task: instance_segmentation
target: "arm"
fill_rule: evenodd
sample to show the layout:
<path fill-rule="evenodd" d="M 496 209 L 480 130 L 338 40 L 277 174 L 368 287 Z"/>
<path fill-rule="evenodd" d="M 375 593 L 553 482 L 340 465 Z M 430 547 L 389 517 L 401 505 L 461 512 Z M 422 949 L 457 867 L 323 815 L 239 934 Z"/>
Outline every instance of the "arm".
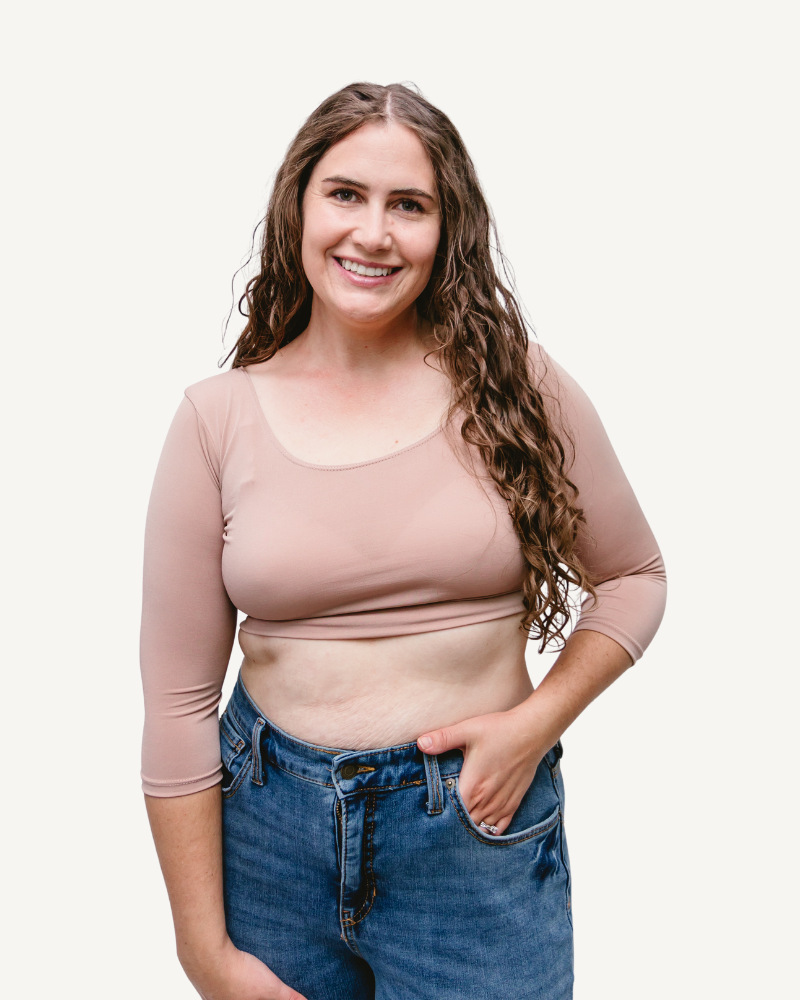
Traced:
<path fill-rule="evenodd" d="M 181 797 L 146 797 L 149 818 L 173 913 L 178 957 L 188 977 L 204 1000 L 303 1000 L 300 994 L 284 984 L 257 958 L 236 948 L 227 935 L 223 903 L 221 814 L 221 786 L 217 784 L 209 789 Z"/>
<path fill-rule="evenodd" d="M 221 689 L 233 642 L 236 614 L 223 585 L 221 566 L 224 524 L 221 506 L 219 461 L 212 438 L 189 399 L 183 399 L 169 432 L 155 478 L 147 519 L 141 651 L 146 714 L 143 747 L 143 781 L 151 827 L 169 895 L 175 925 L 178 956 L 188 976 L 204 1000 L 296 1000 L 300 995 L 283 984 L 254 956 L 238 951 L 228 937 L 225 923 L 222 882 L 221 767 L 217 713 Z"/>
<path fill-rule="evenodd" d="M 453 748 L 463 748 L 465 760 L 460 779 L 461 794 L 473 820 L 496 826 L 499 834 L 504 833 L 531 783 L 541 759 L 586 707 L 631 665 L 631 657 L 617 642 L 598 632 L 583 630 L 572 633 L 552 668 L 531 696 L 512 710 L 479 716 L 420 737 L 418 744 L 425 753 L 440 753 Z"/>
<path fill-rule="evenodd" d="M 585 394 L 569 376 L 537 350 L 538 361 L 547 367 L 542 390 L 553 400 L 553 421 L 567 429 L 575 444 L 575 459 L 568 474 L 578 488 L 587 523 L 578 543 L 581 559 L 596 581 L 597 601 L 585 600 L 579 621 L 551 670 L 531 696 L 511 711 L 480 716 L 420 737 L 420 749 L 431 754 L 462 747 L 466 757 L 460 780 L 461 793 L 476 824 L 485 821 L 504 833 L 530 784 L 542 757 L 580 713 L 643 653 L 660 623 L 665 603 L 665 575 L 658 547 L 595 411 Z"/>

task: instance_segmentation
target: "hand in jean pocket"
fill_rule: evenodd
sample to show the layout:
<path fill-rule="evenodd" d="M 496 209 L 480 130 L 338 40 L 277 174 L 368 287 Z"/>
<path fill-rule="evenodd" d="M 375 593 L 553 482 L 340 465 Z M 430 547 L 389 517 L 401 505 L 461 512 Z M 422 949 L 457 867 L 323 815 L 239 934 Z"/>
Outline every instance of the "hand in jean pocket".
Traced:
<path fill-rule="evenodd" d="M 427 754 L 440 754 L 451 749 L 463 749 L 464 762 L 459 778 L 459 789 L 462 801 L 475 825 L 497 828 L 491 832 L 502 835 L 509 825 L 533 780 L 539 763 L 555 741 L 550 734 L 532 733 L 530 719 L 512 710 L 473 717 L 455 725 L 425 734 L 417 740 L 419 748 Z"/>

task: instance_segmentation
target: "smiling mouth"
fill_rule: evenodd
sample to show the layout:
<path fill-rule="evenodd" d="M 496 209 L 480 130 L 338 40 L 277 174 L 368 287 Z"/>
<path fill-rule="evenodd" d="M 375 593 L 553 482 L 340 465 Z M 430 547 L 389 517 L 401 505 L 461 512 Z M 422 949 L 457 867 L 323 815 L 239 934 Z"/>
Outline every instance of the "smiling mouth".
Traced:
<path fill-rule="evenodd" d="M 363 276 L 386 276 L 401 270 L 401 266 L 384 266 L 377 264 L 365 264 L 345 258 L 334 257 L 337 261 L 344 269 Z"/>

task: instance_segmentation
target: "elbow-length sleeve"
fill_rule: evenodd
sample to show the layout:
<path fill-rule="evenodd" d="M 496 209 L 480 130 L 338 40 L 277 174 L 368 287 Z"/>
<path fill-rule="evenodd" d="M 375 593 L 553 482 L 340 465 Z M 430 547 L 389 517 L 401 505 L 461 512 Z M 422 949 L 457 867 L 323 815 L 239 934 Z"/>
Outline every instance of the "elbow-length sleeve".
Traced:
<path fill-rule="evenodd" d="M 141 642 L 141 665 L 145 702 L 145 721 L 142 757 L 143 790 L 151 796 L 170 797 L 201 791 L 221 780 L 218 730 L 218 703 L 235 633 L 236 611 L 227 594 L 222 579 L 223 520 L 219 478 L 219 459 L 210 436 L 190 399 L 184 397 L 169 430 L 156 473 L 147 516 Z"/>
<path fill-rule="evenodd" d="M 575 630 L 589 629 L 602 633 L 618 642 L 635 662 L 641 657 L 657 631 L 663 616 L 666 600 L 666 574 L 660 550 L 594 407 L 585 392 L 557 363 L 536 348 L 545 369 L 545 392 L 558 402 L 556 419 L 574 442 L 574 457 L 568 475 L 579 491 L 578 502 L 587 518 L 578 539 L 578 553 L 595 585 L 597 600 L 586 595 Z"/>

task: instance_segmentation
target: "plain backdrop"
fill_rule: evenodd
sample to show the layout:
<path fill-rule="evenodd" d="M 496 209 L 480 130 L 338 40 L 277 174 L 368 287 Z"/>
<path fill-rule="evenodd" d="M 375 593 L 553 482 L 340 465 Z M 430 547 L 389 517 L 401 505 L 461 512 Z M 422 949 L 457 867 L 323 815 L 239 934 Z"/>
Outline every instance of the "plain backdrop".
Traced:
<path fill-rule="evenodd" d="M 243 261 L 284 149 L 305 116 L 329 93 L 354 80 L 413 81 L 455 121 L 477 164 L 525 305 L 542 344 L 581 382 L 597 406 L 664 552 L 671 583 L 663 627 L 643 659 L 577 721 L 564 738 L 568 836 L 572 852 L 578 1000 L 796 997 L 797 687 L 792 574 L 797 565 L 795 431 L 799 256 L 798 7 L 776 2 L 449 3 L 357 4 L 140 0 L 135 4 L 51 1 L 7 6 L 2 28 L 3 456 L 4 767 L 2 989 L 7 997 L 178 1000 L 195 995 L 175 960 L 170 918 L 139 792 L 138 763 L 142 711 L 137 662 L 142 527 L 152 474 L 169 421 L 185 386 L 217 372 L 233 274 Z M 530 671 L 539 678 L 549 662 L 531 650 Z"/>

